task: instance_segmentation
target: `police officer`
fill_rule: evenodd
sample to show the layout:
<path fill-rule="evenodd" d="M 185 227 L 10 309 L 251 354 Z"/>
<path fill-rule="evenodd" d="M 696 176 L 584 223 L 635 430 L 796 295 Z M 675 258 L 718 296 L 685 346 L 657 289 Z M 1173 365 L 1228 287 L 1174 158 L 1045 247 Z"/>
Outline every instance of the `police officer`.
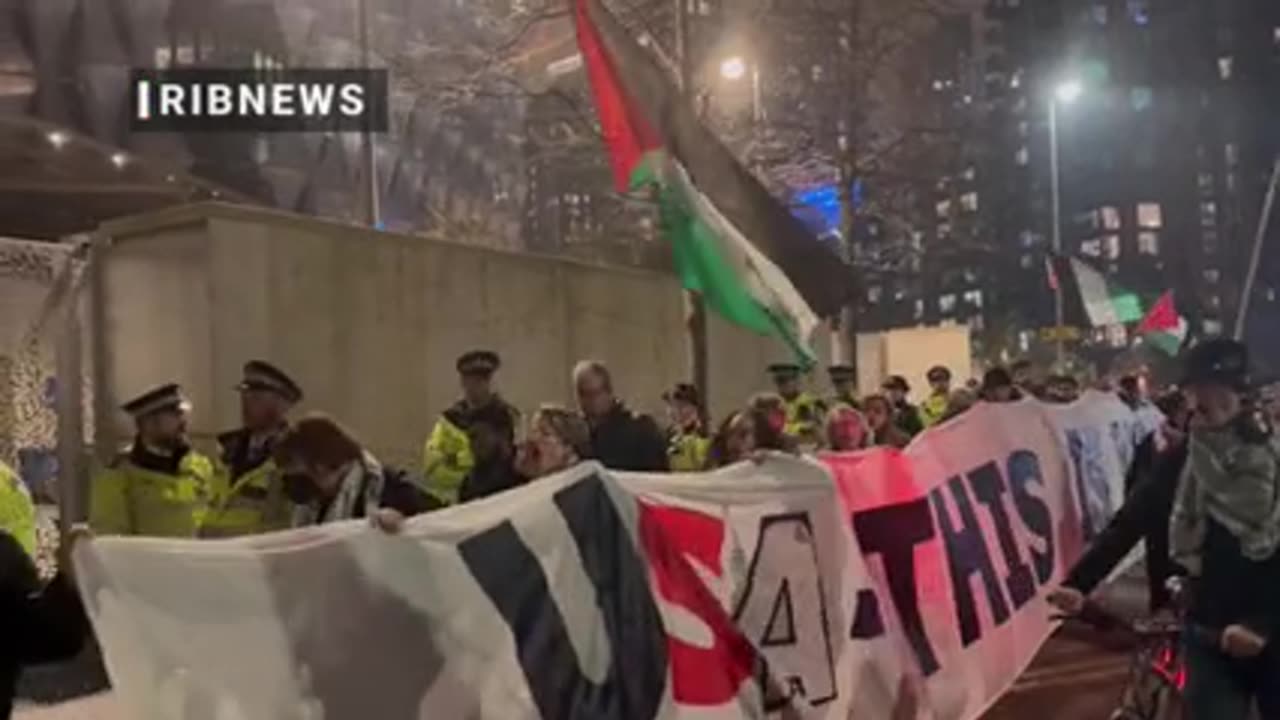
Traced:
<path fill-rule="evenodd" d="M 242 382 L 235 388 L 240 392 L 242 428 L 218 435 L 221 453 L 210 512 L 201 531 L 203 537 L 232 537 L 266 532 L 289 527 L 288 505 L 278 478 L 278 470 L 271 456 L 274 446 L 289 427 L 288 412 L 304 398 L 301 388 L 286 372 L 264 361 L 254 360 L 244 364 Z"/>
<path fill-rule="evenodd" d="M 497 446 L 514 447 L 516 426 L 519 421 L 519 412 L 500 397 L 492 388 L 492 378 L 502 363 L 498 354 L 488 350 L 477 350 L 462 354 L 456 364 L 464 396 L 445 412 L 435 425 L 425 444 L 423 466 L 428 491 L 441 502 L 450 505 L 458 501 L 461 484 L 477 463 L 470 434 L 475 425 L 482 423 L 499 434 Z"/>
<path fill-rule="evenodd" d="M 831 404 L 834 407 L 848 407 L 855 410 L 860 409 L 856 394 L 856 375 L 855 370 L 852 366 L 844 365 L 834 365 L 828 368 L 829 375 L 834 392 Z"/>
<path fill-rule="evenodd" d="M 122 406 L 135 420 L 136 434 L 132 445 L 115 458 L 109 466 L 94 479 L 91 490 L 90 524 L 97 533 L 170 537 L 195 537 L 208 509 L 214 473 L 213 461 L 191 449 L 186 434 L 188 403 L 177 384 L 169 384 L 150 391 Z"/>
<path fill-rule="evenodd" d="M 702 418 L 702 407 L 699 392 L 693 384 L 681 383 L 664 395 L 670 409 L 672 423 L 669 433 L 668 452 L 670 469 L 674 472 L 699 472 L 705 468 L 710 442 Z"/>
<path fill-rule="evenodd" d="M 770 366 L 769 371 L 772 376 L 778 393 L 783 399 L 786 415 L 785 434 L 793 438 L 802 446 L 816 447 L 821 444 L 821 425 L 826 412 L 825 404 L 813 394 L 801 390 L 800 383 L 801 367 L 795 364 L 779 363 Z"/>
<path fill-rule="evenodd" d="M 944 366 L 933 366 L 926 375 L 930 388 L 930 395 L 920 404 L 919 411 L 923 425 L 927 428 L 940 423 L 946 414 L 950 404 L 951 394 L 952 372 Z"/>
<path fill-rule="evenodd" d="M 0 532 L 7 533 L 12 536 L 30 557 L 35 558 L 37 538 L 36 528 L 37 522 L 35 506 L 25 484 L 18 475 L 6 463 L 0 462 Z"/>

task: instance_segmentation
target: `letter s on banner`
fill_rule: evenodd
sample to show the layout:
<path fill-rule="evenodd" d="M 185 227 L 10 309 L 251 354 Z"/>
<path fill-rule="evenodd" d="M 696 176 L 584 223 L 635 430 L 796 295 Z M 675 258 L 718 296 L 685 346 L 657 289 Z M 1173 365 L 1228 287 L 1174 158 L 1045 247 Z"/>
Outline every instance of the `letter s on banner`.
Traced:
<path fill-rule="evenodd" d="M 725 534 L 724 524 L 720 519 L 683 508 L 655 505 L 641 501 L 639 506 L 639 535 L 652 570 L 656 592 L 666 601 L 691 613 L 710 629 L 712 640 L 709 648 L 691 644 L 668 632 L 667 643 L 671 669 L 673 699 L 680 704 L 694 706 L 713 706 L 727 703 L 735 697 L 744 681 L 751 677 L 757 654 L 717 599 L 699 576 L 690 560 L 695 560 L 718 577 L 723 573 L 721 556 Z"/>

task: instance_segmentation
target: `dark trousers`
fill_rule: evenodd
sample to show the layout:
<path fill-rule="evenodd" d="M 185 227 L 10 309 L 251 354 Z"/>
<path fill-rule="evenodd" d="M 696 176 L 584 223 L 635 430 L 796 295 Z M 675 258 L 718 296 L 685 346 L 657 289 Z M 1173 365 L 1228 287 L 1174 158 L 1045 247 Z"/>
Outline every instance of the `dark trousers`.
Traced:
<path fill-rule="evenodd" d="M 1184 698 L 1189 720 L 1252 720 L 1251 710 L 1256 702 L 1260 720 L 1280 720 L 1280 649 L 1269 646 L 1261 656 L 1246 660 L 1232 658 L 1200 639 L 1189 639 L 1184 643 L 1187 681 L 1184 691 Z"/>

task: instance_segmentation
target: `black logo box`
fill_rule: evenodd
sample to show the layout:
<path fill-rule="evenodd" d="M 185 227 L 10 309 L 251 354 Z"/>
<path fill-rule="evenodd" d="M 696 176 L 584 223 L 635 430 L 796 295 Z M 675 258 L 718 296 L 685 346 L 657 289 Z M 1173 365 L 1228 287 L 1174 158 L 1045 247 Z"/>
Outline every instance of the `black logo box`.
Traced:
<path fill-rule="evenodd" d="M 131 74 L 129 91 L 131 130 L 135 132 L 224 132 L 228 133 L 297 132 L 386 132 L 388 128 L 388 73 L 382 69 L 277 69 L 273 70 L 188 68 L 184 69 L 134 69 Z M 245 115 L 234 113 L 224 116 L 191 113 L 189 100 L 183 102 L 184 115 L 159 115 L 161 86 L 182 87 L 184 99 L 189 99 L 194 92 L 206 92 L 211 85 L 225 85 L 232 88 L 233 102 L 240 88 L 263 87 L 268 106 L 268 115 Z M 301 114 L 301 105 L 295 92 L 293 104 L 296 114 L 292 116 L 269 115 L 274 85 L 332 87 L 334 95 L 330 114 L 309 116 Z M 352 116 L 339 111 L 340 89 L 352 85 L 362 88 L 363 112 Z M 149 117 L 139 117 L 144 103 L 150 112 Z"/>

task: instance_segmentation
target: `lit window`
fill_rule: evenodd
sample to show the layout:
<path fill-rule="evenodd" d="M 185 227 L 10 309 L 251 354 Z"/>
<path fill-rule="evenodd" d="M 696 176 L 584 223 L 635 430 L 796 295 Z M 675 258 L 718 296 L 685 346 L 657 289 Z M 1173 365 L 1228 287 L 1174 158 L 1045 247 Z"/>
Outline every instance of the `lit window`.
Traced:
<path fill-rule="evenodd" d="M 1217 310 L 1221 308 L 1221 297 L 1217 295 L 1212 295 L 1208 297 L 1207 305 L 1210 309 Z"/>
<path fill-rule="evenodd" d="M 1021 268 L 1026 269 L 1030 269 L 1034 264 L 1034 259 L 1032 255 L 1028 254 L 1023 254 L 1020 259 L 1020 264 Z"/>
<path fill-rule="evenodd" d="M 938 302 L 940 312 L 945 314 L 953 312 L 956 309 L 957 299 L 954 294 L 947 294 L 939 297 Z"/>
<path fill-rule="evenodd" d="M 1217 252 L 1219 245 L 1219 237 L 1216 229 L 1205 229 L 1202 238 L 1202 250 L 1207 255 L 1212 255 Z"/>
<path fill-rule="evenodd" d="M 1018 124 L 1018 133 L 1020 137 L 1026 138 L 1029 133 L 1029 123 L 1026 121 L 1020 121 Z"/>
<path fill-rule="evenodd" d="M 1153 229 L 1159 229 L 1163 227 L 1162 210 L 1161 205 L 1157 203 L 1142 203 L 1137 206 L 1137 212 L 1138 226 L 1142 228 Z"/>
<path fill-rule="evenodd" d="M 1211 201 L 1206 201 L 1201 203 L 1200 210 L 1202 227 L 1214 227 L 1217 223 L 1217 206 L 1215 202 Z"/>
<path fill-rule="evenodd" d="M 1148 0 L 1128 0 L 1127 5 L 1129 14 L 1135 24 L 1144 26 L 1150 23 L 1149 4 Z"/>
<path fill-rule="evenodd" d="M 818 64 L 814 64 L 811 69 L 811 77 L 814 82 L 821 82 L 823 75 L 823 67 Z"/>
<path fill-rule="evenodd" d="M 951 204 L 949 200 L 944 200 L 936 203 L 936 210 L 938 218 L 945 218 L 949 216 Z"/>
<path fill-rule="evenodd" d="M 1235 193 L 1238 185 L 1237 173 L 1231 172 L 1226 175 L 1226 188 L 1228 192 Z"/>
<path fill-rule="evenodd" d="M 1106 258 L 1110 260 L 1118 259 L 1121 253 L 1121 248 L 1120 237 L 1117 235 L 1110 235 L 1102 238 L 1103 252 Z"/>
<path fill-rule="evenodd" d="M 1119 211 L 1116 207 L 1107 206 L 1102 208 L 1102 212 L 1103 228 L 1110 230 L 1115 230 L 1121 228 L 1121 223 Z"/>
<path fill-rule="evenodd" d="M 981 289 L 972 289 L 967 291 L 963 295 L 964 301 L 970 305 L 977 308 L 982 308 L 983 304 L 983 297 Z"/>
<path fill-rule="evenodd" d="M 1234 65 L 1233 57 L 1225 56 L 1218 59 L 1218 68 L 1221 79 L 1225 81 L 1231 79 Z"/>
<path fill-rule="evenodd" d="M 1029 161 L 1029 156 L 1028 149 L 1023 145 L 1015 154 L 1015 161 L 1017 165 L 1026 166 Z"/>
<path fill-rule="evenodd" d="M 1103 253 L 1102 241 L 1099 239 L 1081 241 L 1080 250 L 1081 254 L 1091 257 L 1101 257 Z"/>
<path fill-rule="evenodd" d="M 1276 26 L 1278 27 L 1273 28 L 1273 42 L 1278 45 L 1280 45 L 1280 26 Z"/>
<path fill-rule="evenodd" d="M 1034 334 L 1033 332 L 1024 330 L 1018 333 L 1018 341 L 1020 352 L 1027 353 L 1030 349 Z"/>
<path fill-rule="evenodd" d="M 1224 148 L 1224 155 L 1226 162 L 1229 167 L 1235 167 L 1239 161 L 1239 151 L 1238 146 L 1234 143 L 1228 143 Z"/>
<path fill-rule="evenodd" d="M 1020 68 L 1013 73 L 1010 82 L 1010 87 L 1017 90 L 1021 85 L 1024 71 Z M 1280 28 L 1277 28 L 1277 32 L 1280 33 Z"/>
<path fill-rule="evenodd" d="M 1032 247 L 1036 241 L 1036 235 L 1030 230 L 1023 229 L 1019 234 L 1019 241 L 1021 246 L 1025 248 Z"/>
<path fill-rule="evenodd" d="M 1153 232 L 1140 232 L 1137 237 L 1139 254 L 1154 255 L 1159 255 L 1159 239 L 1157 233 Z"/>
<path fill-rule="evenodd" d="M 971 212 L 976 212 L 978 209 L 978 194 L 975 192 L 970 192 L 963 194 L 960 198 L 961 207 L 966 211 Z"/>
<path fill-rule="evenodd" d="M 1204 334 L 1210 336 L 1216 336 L 1221 335 L 1223 327 L 1222 322 L 1217 319 L 1205 319 L 1203 322 Z"/>
<path fill-rule="evenodd" d="M 1085 226 L 1091 230 L 1097 230 L 1101 225 L 1101 213 L 1097 210 L 1091 210 L 1080 213 L 1075 216 L 1075 223 Z"/>
<path fill-rule="evenodd" d="M 937 226 L 937 237 L 940 239 L 947 239 L 951 237 L 952 227 L 950 223 L 942 223 Z"/>
<path fill-rule="evenodd" d="M 1267 302 L 1275 302 L 1277 295 L 1276 289 L 1272 287 L 1268 287 L 1265 291 L 1265 297 Z"/>
<path fill-rule="evenodd" d="M 1201 191 L 1211 191 L 1214 186 L 1214 178 L 1212 173 L 1205 173 L 1203 172 L 1198 174 L 1197 181 L 1198 186 Z"/>
<path fill-rule="evenodd" d="M 977 175 L 977 171 L 975 167 L 971 165 L 967 167 L 963 174 L 964 179 L 968 181 L 974 181 Z"/>
<path fill-rule="evenodd" d="M 171 52 L 168 46 L 156 48 L 154 55 L 154 64 L 157 69 L 165 69 L 170 67 L 172 58 Z"/>
<path fill-rule="evenodd" d="M 914 305 L 914 319 L 919 320 L 924 317 L 925 304 L 923 299 L 916 299 Z"/>
<path fill-rule="evenodd" d="M 1221 275 L 1219 270 L 1215 268 L 1208 268 L 1203 271 L 1203 276 L 1207 284 L 1217 284 L 1220 280 Z"/>
<path fill-rule="evenodd" d="M 1131 102 L 1132 106 L 1135 111 L 1142 111 L 1150 108 L 1153 103 L 1154 95 L 1151 87 L 1136 87 L 1131 90 Z"/>
<path fill-rule="evenodd" d="M 1124 324 L 1109 325 L 1106 329 L 1108 342 L 1114 348 L 1124 348 L 1128 343 L 1128 331 Z"/>
<path fill-rule="evenodd" d="M 882 296 L 882 288 L 879 286 L 869 286 L 867 292 L 867 299 L 869 303 L 874 304 L 878 303 Z"/>

